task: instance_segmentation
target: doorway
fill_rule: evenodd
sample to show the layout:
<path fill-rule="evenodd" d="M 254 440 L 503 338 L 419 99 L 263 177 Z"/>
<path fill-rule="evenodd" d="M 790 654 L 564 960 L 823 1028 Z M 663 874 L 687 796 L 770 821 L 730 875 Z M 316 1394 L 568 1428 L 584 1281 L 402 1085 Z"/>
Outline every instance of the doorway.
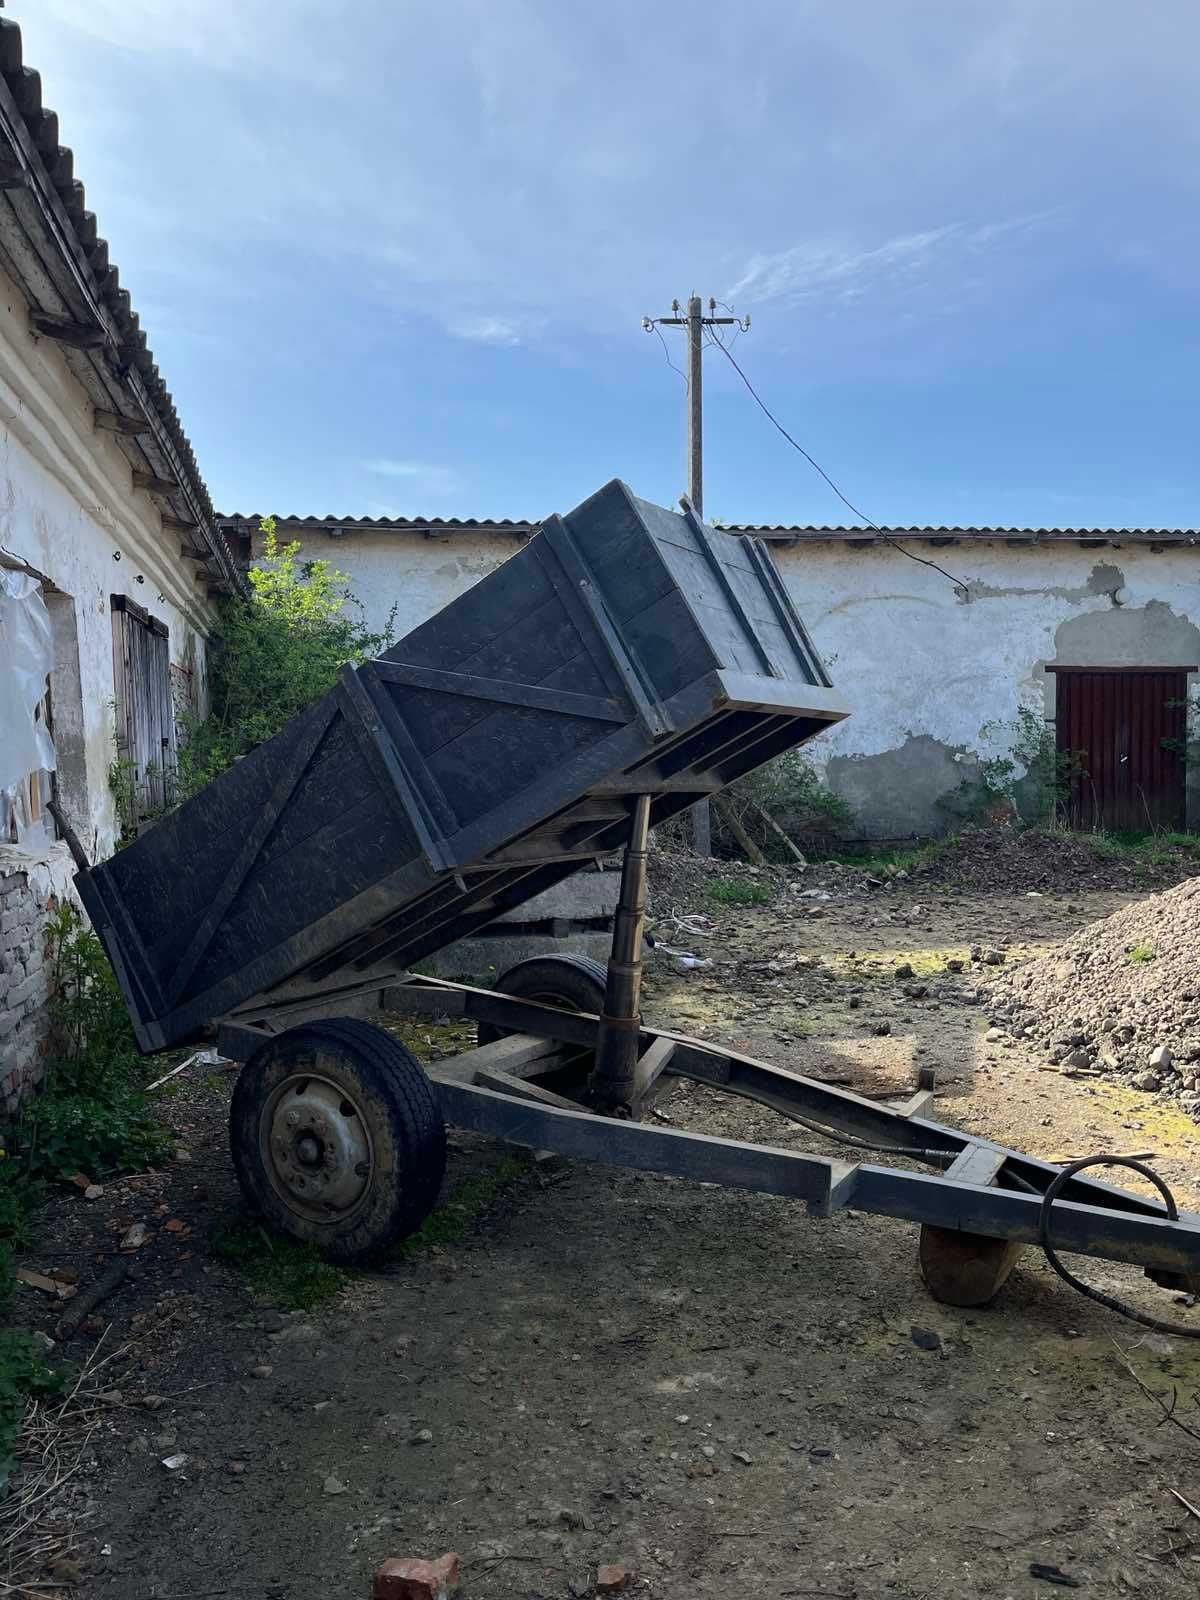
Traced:
<path fill-rule="evenodd" d="M 1069 763 L 1068 821 L 1073 828 L 1113 831 L 1183 830 L 1186 824 L 1187 673 L 1199 670 L 1196 666 L 1159 667 L 1046 666 L 1056 679 L 1056 747 Z"/>

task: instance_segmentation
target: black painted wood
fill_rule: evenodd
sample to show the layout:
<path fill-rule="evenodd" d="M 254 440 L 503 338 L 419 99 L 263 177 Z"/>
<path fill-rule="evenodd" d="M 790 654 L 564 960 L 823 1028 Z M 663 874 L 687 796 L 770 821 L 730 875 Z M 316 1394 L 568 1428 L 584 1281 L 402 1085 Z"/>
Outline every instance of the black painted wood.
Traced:
<path fill-rule="evenodd" d="M 803 742 L 845 714 L 801 630 L 797 633 L 749 545 L 638 499 L 615 480 L 565 518 L 552 518 L 529 545 L 382 656 L 344 674 L 336 689 L 110 861 L 81 876 L 80 893 L 98 908 L 101 936 L 122 970 L 124 991 L 144 1047 L 182 1042 L 215 1018 L 280 997 L 395 973 L 496 918 L 579 868 L 592 852 L 620 846 L 631 796 L 648 792 L 655 824 L 780 750 Z"/>

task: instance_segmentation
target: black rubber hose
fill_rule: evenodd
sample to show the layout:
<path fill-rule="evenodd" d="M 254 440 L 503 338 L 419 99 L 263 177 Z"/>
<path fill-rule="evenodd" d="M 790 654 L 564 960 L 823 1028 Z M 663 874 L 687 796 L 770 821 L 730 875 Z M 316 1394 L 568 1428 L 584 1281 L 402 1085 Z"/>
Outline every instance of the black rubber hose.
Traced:
<path fill-rule="evenodd" d="M 1200 1327 L 1166 1322 L 1143 1313 L 1112 1296 L 1084 1283 L 1064 1266 L 1051 1243 L 1050 1228 L 1053 1204 L 1069 1181 L 1081 1170 L 1097 1165 L 1126 1167 L 1136 1172 L 1156 1188 L 1163 1200 L 1168 1219 L 1173 1222 L 1178 1220 L 1178 1209 L 1172 1193 L 1163 1179 L 1146 1165 L 1131 1157 L 1103 1155 L 1094 1155 L 1070 1162 L 1053 1180 L 1044 1193 L 1040 1215 L 1040 1244 L 1050 1265 L 1057 1274 L 1079 1293 L 1130 1320 L 1157 1332 L 1185 1338 L 1200 1338 Z"/>

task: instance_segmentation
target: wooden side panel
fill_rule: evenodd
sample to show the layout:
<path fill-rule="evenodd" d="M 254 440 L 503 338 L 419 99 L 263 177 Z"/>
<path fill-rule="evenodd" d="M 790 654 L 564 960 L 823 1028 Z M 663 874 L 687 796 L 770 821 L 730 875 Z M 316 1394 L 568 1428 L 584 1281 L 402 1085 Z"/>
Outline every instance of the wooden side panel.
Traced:
<path fill-rule="evenodd" d="M 651 793 L 656 821 L 673 815 L 702 793 L 806 738 L 845 713 L 827 698 L 806 699 L 814 669 L 796 642 L 803 632 L 745 545 L 709 534 L 611 484 L 566 519 L 551 519 L 531 544 L 374 662 L 344 673 L 336 689 L 89 877 L 89 901 L 104 909 L 103 933 L 144 1037 L 157 1044 L 193 1036 L 198 1026 L 261 995 L 382 962 L 417 960 L 577 870 L 590 850 L 620 845 L 629 796 Z M 137 685 L 155 682 L 166 638 L 124 622 L 119 666 L 144 756 L 172 737 L 166 701 L 132 698 Z"/>

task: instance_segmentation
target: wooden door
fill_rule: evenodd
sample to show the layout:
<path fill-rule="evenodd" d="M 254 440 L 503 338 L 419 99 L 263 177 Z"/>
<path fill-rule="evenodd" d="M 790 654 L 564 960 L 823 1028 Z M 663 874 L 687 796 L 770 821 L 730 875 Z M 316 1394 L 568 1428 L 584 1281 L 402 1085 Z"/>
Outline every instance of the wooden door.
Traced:
<path fill-rule="evenodd" d="M 132 816 L 127 821 L 136 824 L 153 817 L 173 802 L 176 770 L 176 733 L 170 671 L 169 640 L 167 626 L 125 595 L 113 595 L 115 705 L 117 741 Z"/>
<path fill-rule="evenodd" d="M 1061 756 L 1070 757 L 1069 820 L 1072 827 L 1115 831 L 1182 830 L 1185 826 L 1185 777 L 1187 673 L 1198 669 L 1190 666 L 1132 668 L 1048 666 L 1056 676 L 1056 744 Z"/>

